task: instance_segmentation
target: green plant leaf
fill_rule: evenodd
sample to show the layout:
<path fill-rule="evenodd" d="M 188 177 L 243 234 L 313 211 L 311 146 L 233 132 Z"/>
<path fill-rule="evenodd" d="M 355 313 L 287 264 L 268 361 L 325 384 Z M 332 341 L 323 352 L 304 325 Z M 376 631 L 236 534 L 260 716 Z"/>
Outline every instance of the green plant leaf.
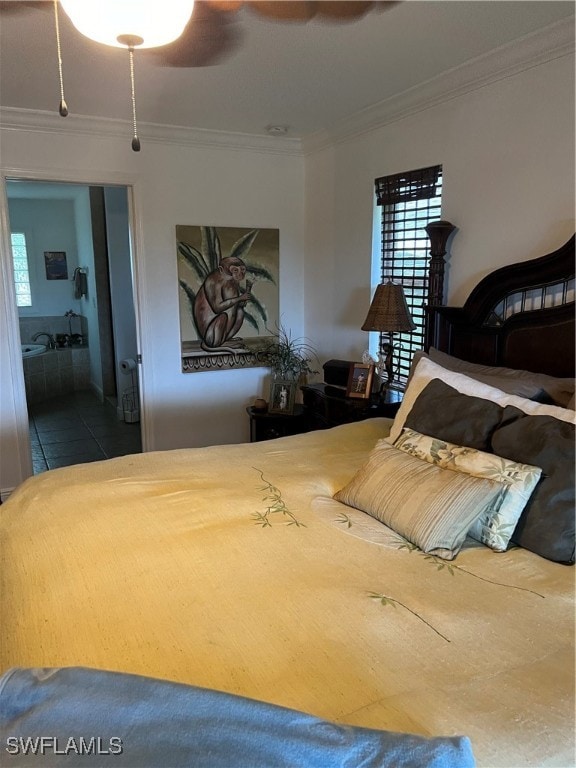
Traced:
<path fill-rule="evenodd" d="M 209 272 L 212 272 L 218 268 L 221 258 L 221 250 L 220 241 L 215 227 L 209 227 L 201 226 L 201 241 L 202 253 L 209 266 Z"/>
<path fill-rule="evenodd" d="M 263 502 L 270 501 L 272 502 L 266 509 L 265 513 L 256 512 L 251 515 L 255 518 L 256 522 L 264 527 L 272 527 L 268 516 L 278 512 L 290 519 L 285 525 L 294 525 L 297 527 L 306 527 L 305 524 L 299 522 L 294 515 L 288 508 L 282 498 L 281 491 L 266 480 L 261 469 L 253 468 L 260 474 L 262 481 L 266 484 L 263 486 L 259 486 L 259 490 L 265 490 L 269 493 L 262 498 Z"/>
<path fill-rule="evenodd" d="M 253 263 L 249 263 L 245 262 L 247 274 L 251 275 L 257 280 L 262 280 L 276 284 L 276 280 L 270 271 L 263 267 L 259 265 Z"/>
<path fill-rule="evenodd" d="M 259 330 L 258 322 L 257 321 L 251 313 L 245 311 L 244 314 L 244 320 L 256 330 Z"/>
<path fill-rule="evenodd" d="M 369 592 L 368 596 L 372 599 L 378 600 L 384 606 L 388 605 L 392 606 L 396 609 L 396 601 L 392 599 L 381 593 Z"/>
<path fill-rule="evenodd" d="M 183 259 L 192 269 L 197 275 L 202 283 L 210 271 L 200 251 L 189 244 L 182 242 L 178 242 L 177 246 L 178 252 Z"/>
<path fill-rule="evenodd" d="M 260 230 L 252 230 L 244 235 L 234 243 L 230 251 L 230 256 L 239 258 L 245 261 L 245 256 L 249 251 Z"/>
<path fill-rule="evenodd" d="M 255 309 L 259 314 L 265 324 L 268 319 L 267 312 L 265 307 L 257 297 L 252 293 L 252 299 L 250 303 L 250 307 Z"/>
<path fill-rule="evenodd" d="M 200 336 L 196 323 L 193 310 L 195 301 L 196 295 L 194 291 L 184 280 L 180 279 L 179 284 L 182 289 L 186 295 L 189 303 L 190 314 L 192 318 L 194 325 L 199 336 Z"/>
<path fill-rule="evenodd" d="M 303 374 L 313 374 L 317 372 L 311 366 L 312 359 L 316 357 L 315 349 L 302 338 L 293 338 L 290 331 L 280 325 L 276 333 L 267 329 L 272 337 L 258 352 L 258 356 L 262 363 L 270 367 L 279 378 L 288 379 L 296 379 Z"/>

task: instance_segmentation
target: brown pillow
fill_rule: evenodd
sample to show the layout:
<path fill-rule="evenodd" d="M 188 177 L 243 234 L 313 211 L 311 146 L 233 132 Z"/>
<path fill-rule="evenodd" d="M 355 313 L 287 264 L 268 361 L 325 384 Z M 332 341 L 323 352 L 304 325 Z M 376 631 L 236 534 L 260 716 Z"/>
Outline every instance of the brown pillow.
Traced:
<path fill-rule="evenodd" d="M 449 370 L 462 373 L 505 392 L 539 402 L 553 404 L 566 408 L 574 394 L 576 386 L 574 378 L 558 378 L 543 374 L 497 366 L 490 366 L 473 363 L 457 358 L 432 347 L 429 351 L 429 357 L 438 364 Z"/>
<path fill-rule="evenodd" d="M 491 442 L 491 450 L 498 455 L 519 462 L 542 467 L 542 476 L 522 514 L 511 538 L 512 542 L 541 556 L 560 563 L 575 564 L 575 425 L 548 416 L 527 415 L 512 406 L 506 406 L 501 425 L 494 432 Z"/>
<path fill-rule="evenodd" d="M 491 436 L 501 421 L 504 408 L 494 402 L 477 397 L 461 394 L 455 389 L 439 379 L 433 379 L 425 387 L 416 399 L 403 425 L 421 434 L 435 437 L 446 442 L 477 449 L 481 451 L 491 452 L 490 444 Z"/>

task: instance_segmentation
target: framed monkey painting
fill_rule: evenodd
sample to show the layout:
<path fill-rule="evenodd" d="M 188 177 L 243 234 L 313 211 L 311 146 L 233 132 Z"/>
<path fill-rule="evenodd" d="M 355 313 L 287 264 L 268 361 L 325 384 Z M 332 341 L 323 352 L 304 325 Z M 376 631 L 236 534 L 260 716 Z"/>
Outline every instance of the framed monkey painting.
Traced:
<path fill-rule="evenodd" d="M 275 229 L 177 225 L 176 230 L 182 368 L 183 372 L 262 366 L 257 353 L 272 337 L 271 330 L 279 327 L 279 230 Z"/>

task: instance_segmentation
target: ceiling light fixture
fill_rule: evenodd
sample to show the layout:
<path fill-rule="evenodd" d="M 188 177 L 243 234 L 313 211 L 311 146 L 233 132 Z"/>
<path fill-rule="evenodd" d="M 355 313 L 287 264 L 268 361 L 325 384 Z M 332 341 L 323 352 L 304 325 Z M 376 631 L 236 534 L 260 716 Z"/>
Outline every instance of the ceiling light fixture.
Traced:
<path fill-rule="evenodd" d="M 87 37 L 101 44 L 128 49 L 129 54 L 131 89 L 133 131 L 132 148 L 135 152 L 140 150 L 140 142 L 137 133 L 134 75 L 134 49 L 158 47 L 174 41 L 181 35 L 192 14 L 194 0 L 108 0 L 60 0 L 62 7 L 78 31 Z M 58 49 L 61 96 L 60 114 L 65 116 L 68 111 L 64 100 L 57 4 L 54 0 L 56 30 Z"/>
<path fill-rule="evenodd" d="M 90 39 L 103 44 L 116 47 L 126 47 L 125 37 L 139 40 L 133 44 L 143 48 L 159 47 L 168 44 L 179 37 L 191 16 L 194 0 L 126 0 L 60 0 L 62 6 L 77 30 Z"/>

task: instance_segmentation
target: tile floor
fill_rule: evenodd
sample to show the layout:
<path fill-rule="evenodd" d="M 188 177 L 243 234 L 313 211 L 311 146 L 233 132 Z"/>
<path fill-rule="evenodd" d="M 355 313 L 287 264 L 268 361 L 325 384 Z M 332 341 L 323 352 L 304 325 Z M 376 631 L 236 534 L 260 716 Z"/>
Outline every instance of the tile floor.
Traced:
<path fill-rule="evenodd" d="M 141 452 L 140 423 L 127 423 L 117 418 L 115 407 L 109 403 L 102 403 L 91 391 L 80 391 L 29 406 L 29 423 L 34 475 L 50 469 Z"/>

